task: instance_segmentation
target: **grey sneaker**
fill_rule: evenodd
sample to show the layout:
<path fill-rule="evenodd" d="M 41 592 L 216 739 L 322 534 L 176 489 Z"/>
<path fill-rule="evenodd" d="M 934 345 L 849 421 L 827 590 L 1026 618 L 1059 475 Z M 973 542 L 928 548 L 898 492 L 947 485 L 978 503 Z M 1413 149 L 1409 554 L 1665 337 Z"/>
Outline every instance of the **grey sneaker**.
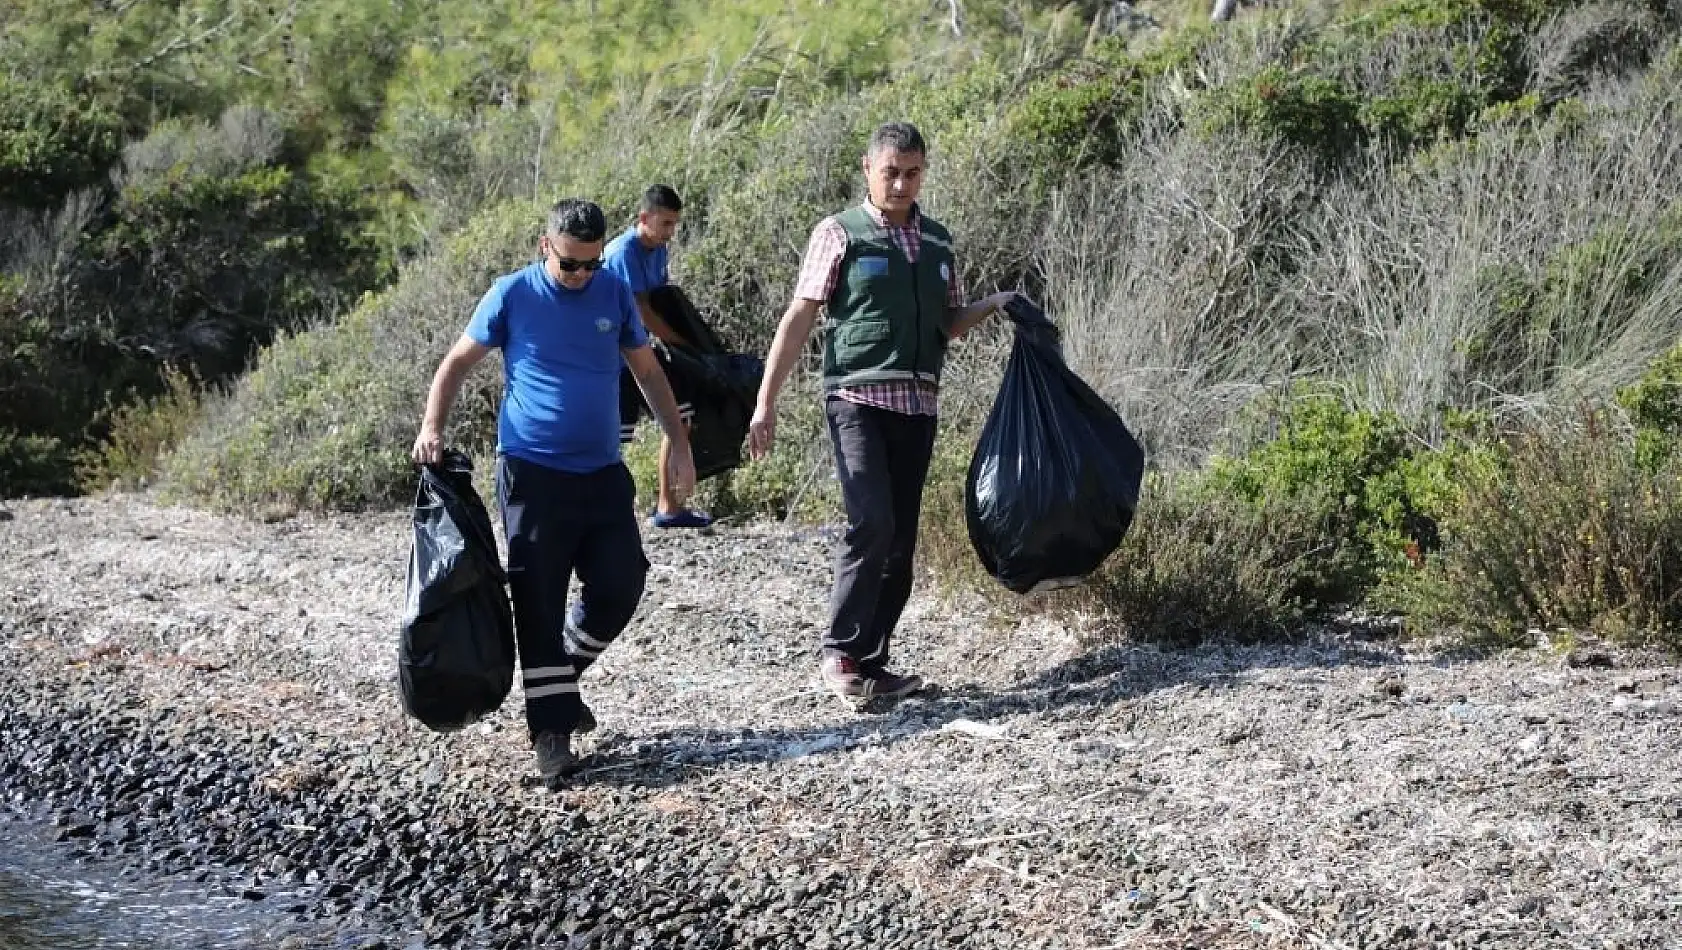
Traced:
<path fill-rule="evenodd" d="M 576 767 L 576 759 L 571 747 L 571 736 L 557 732 L 543 732 L 534 737 L 533 743 L 540 775 L 546 787 L 554 791 L 565 786 L 566 780 Z"/>

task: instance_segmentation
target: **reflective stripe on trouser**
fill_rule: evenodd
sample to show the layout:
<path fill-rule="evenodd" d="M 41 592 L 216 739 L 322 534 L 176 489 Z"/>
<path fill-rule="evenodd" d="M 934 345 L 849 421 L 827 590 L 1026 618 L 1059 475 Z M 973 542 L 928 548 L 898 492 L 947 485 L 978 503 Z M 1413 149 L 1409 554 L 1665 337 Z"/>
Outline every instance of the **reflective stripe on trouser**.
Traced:
<path fill-rule="evenodd" d="M 508 544 L 508 572 L 515 615 L 528 727 L 532 733 L 574 731 L 583 710 L 577 678 L 627 626 L 642 595 L 649 564 L 643 554 L 634 504 L 634 487 L 628 471 L 620 464 L 586 474 L 566 473 L 513 457 L 500 457 L 496 485 Z M 569 585 L 574 575 L 580 580 L 580 598 L 568 611 Z"/>

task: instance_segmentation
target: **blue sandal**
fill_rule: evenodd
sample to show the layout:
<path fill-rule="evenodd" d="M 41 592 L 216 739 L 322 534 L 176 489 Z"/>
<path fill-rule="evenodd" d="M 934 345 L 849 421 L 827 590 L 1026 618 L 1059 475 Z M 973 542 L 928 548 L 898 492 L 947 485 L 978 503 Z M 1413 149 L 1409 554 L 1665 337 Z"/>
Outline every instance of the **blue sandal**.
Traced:
<path fill-rule="evenodd" d="M 706 513 L 688 509 L 682 509 L 669 514 L 657 510 L 651 514 L 651 522 L 655 527 L 665 529 L 696 529 L 710 527 L 715 520 Z"/>

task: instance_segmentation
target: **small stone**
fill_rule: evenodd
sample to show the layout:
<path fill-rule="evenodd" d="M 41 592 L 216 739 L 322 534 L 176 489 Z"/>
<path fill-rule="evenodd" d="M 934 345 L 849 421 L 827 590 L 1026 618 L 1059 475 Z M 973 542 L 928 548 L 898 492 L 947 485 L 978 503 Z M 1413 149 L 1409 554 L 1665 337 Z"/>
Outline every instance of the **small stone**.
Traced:
<path fill-rule="evenodd" d="M 1605 651 L 1593 650 L 1574 650 L 1567 654 L 1566 661 L 1568 666 L 1579 668 L 1609 669 L 1614 667 L 1614 661 L 1611 655 Z"/>
<path fill-rule="evenodd" d="M 1395 698 L 1402 696 L 1406 690 L 1406 683 L 1398 676 L 1390 674 L 1376 678 L 1372 684 L 1373 691 L 1382 697 Z"/>

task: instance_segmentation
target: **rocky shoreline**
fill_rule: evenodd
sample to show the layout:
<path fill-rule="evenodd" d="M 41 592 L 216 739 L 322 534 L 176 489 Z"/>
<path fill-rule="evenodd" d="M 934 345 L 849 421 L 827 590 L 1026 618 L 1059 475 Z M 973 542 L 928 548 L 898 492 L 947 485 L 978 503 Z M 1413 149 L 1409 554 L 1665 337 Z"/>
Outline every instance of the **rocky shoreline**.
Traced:
<path fill-rule="evenodd" d="M 0 799 L 43 818 L 89 859 L 201 879 L 208 892 L 277 906 L 300 923 L 291 946 L 604 947 L 1679 947 L 1682 933 L 1682 675 L 1665 659 L 1608 653 L 1577 667 L 1543 651 L 1471 659 L 1325 633 L 1291 645 L 1165 651 L 1127 644 L 1086 651 L 1073 630 L 1042 620 L 1003 624 L 972 603 L 917 597 L 899 650 L 938 687 L 894 708 L 856 716 L 817 689 L 810 655 L 827 577 L 827 535 L 762 525 L 650 539 L 651 591 L 634 626 L 584 683 L 602 722 L 576 786 L 557 795 L 537 788 L 514 696 L 497 717 L 455 735 L 435 736 L 402 717 L 391 680 L 407 535 L 403 513 L 258 523 L 157 506 L 142 496 L 9 503 L 0 541 Z"/>

